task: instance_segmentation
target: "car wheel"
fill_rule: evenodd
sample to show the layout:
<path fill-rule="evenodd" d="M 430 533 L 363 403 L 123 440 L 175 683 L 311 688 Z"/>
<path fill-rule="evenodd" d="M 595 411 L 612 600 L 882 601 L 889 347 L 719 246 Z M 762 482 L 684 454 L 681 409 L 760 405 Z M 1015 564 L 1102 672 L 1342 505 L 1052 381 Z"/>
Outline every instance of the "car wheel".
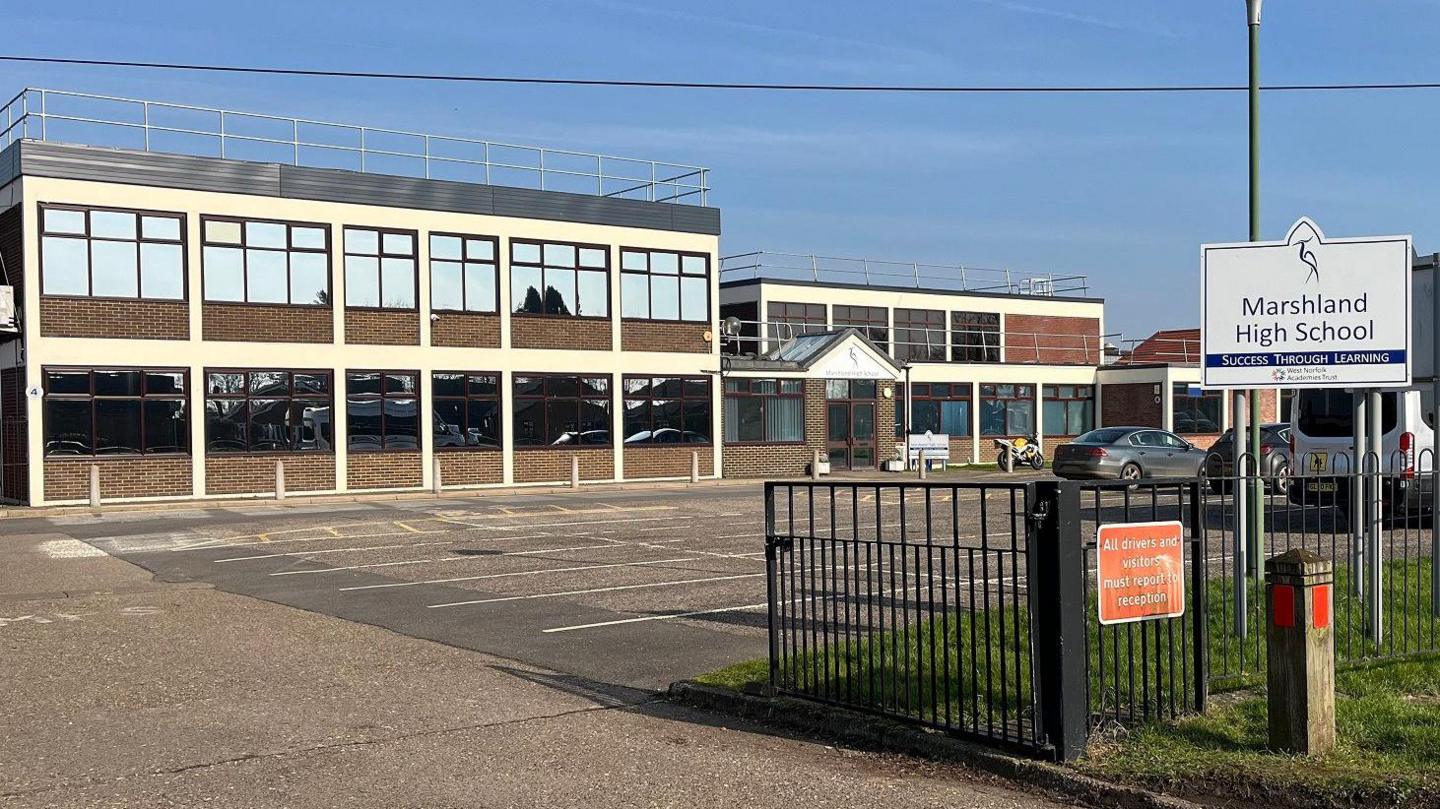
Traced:
<path fill-rule="evenodd" d="M 1141 468 L 1136 463 L 1127 463 L 1122 469 L 1120 473 L 1120 479 L 1126 481 L 1134 481 L 1138 480 L 1143 476 Z"/>
<path fill-rule="evenodd" d="M 1281 463 L 1277 467 L 1272 476 L 1269 486 L 1272 492 L 1279 494 L 1287 494 L 1290 487 L 1289 472 L 1288 463 Z"/>

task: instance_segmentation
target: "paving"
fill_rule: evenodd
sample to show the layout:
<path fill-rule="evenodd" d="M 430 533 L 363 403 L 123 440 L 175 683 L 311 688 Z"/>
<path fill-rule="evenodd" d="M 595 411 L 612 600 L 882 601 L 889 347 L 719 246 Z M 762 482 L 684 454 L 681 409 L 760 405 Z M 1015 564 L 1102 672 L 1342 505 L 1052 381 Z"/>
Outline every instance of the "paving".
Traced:
<path fill-rule="evenodd" d="M 952 768 L 834 748 L 659 701 L 654 690 L 673 679 L 765 653 L 762 509 L 758 486 L 670 491 L 592 492 L 338 504 L 218 505 L 176 511 L 62 515 L 0 522 L 0 687 L 8 697 L 0 727 L 0 806 L 270 806 L 1054 806 Z"/>

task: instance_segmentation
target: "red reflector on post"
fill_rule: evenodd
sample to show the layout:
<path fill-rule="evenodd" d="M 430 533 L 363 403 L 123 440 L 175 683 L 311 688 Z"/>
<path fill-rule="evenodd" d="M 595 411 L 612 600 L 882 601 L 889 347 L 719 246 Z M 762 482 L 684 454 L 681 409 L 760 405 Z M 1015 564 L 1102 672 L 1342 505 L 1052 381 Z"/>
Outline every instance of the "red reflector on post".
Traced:
<path fill-rule="evenodd" d="M 1283 628 L 1291 628 L 1296 626 L 1295 613 L 1295 592 L 1293 586 L 1276 584 L 1272 589 L 1272 612 L 1274 625 Z"/>
<path fill-rule="evenodd" d="M 1312 627 L 1318 629 L 1329 628 L 1331 623 L 1332 605 L 1332 584 L 1315 586 L 1313 593 Z"/>

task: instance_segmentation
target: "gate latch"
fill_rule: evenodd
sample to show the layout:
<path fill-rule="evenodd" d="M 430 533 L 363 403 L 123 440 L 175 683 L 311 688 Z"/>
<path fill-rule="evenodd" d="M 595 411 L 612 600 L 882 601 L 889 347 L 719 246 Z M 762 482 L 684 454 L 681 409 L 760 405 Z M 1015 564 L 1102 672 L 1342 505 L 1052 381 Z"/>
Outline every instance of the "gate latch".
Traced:
<path fill-rule="evenodd" d="M 1040 500 L 1035 504 L 1034 509 L 1028 514 L 1028 520 L 1032 528 L 1037 528 L 1041 526 L 1049 515 L 1050 511 L 1050 502 L 1047 500 Z"/>

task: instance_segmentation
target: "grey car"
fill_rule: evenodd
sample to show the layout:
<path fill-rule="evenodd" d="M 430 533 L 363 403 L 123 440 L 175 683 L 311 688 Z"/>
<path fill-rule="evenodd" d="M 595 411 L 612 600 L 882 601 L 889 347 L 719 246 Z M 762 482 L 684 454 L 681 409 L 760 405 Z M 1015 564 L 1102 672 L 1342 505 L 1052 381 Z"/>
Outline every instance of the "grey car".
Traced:
<path fill-rule="evenodd" d="M 1118 479 L 1135 480 L 1143 478 L 1197 477 L 1207 456 L 1206 451 L 1169 432 L 1150 427 L 1122 426 L 1100 428 L 1083 434 L 1070 443 L 1060 445 L 1055 451 L 1052 466 L 1055 475 L 1067 479 Z"/>

